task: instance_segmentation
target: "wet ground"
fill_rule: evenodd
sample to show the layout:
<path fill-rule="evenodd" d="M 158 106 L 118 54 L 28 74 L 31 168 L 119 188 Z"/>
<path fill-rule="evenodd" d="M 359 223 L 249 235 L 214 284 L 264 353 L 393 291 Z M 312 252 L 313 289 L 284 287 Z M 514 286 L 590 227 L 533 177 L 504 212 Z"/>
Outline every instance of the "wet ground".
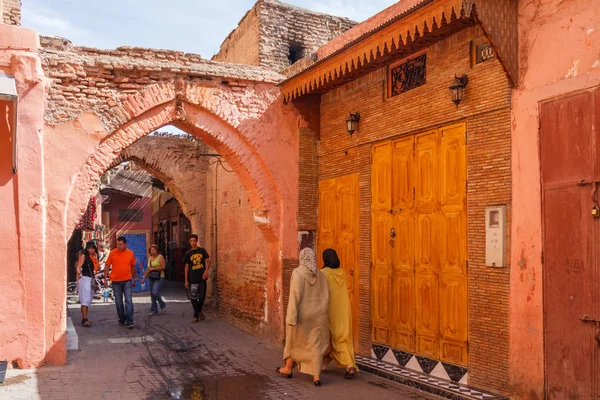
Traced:
<path fill-rule="evenodd" d="M 135 329 L 129 330 L 118 325 L 114 304 L 93 304 L 89 317 L 94 323 L 93 328 L 84 328 L 77 324 L 81 317 L 77 306 L 70 306 L 71 315 L 79 336 L 79 351 L 69 352 L 67 367 L 46 367 L 33 371 L 9 370 L 4 384 L 0 386 L 0 399 L 83 399 L 87 400 L 100 399 L 177 399 L 205 400 L 212 399 L 376 399 L 437 399 L 437 397 L 361 372 L 353 381 L 343 380 L 343 370 L 331 368 L 322 375 L 322 387 L 314 387 L 311 377 L 296 372 L 291 380 L 276 375 L 275 368 L 281 364 L 282 349 L 245 332 L 218 318 L 210 308 L 206 312 L 207 320 L 191 325 L 192 309 L 179 285 L 166 285 L 164 292 L 168 305 L 166 314 L 149 317 L 149 295 L 136 295 L 135 300 Z"/>

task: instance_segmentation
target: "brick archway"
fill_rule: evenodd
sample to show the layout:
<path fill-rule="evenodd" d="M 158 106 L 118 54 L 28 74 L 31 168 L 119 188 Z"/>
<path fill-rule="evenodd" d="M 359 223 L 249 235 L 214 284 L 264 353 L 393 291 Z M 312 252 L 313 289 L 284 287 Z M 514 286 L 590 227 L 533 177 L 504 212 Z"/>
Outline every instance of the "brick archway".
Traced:
<path fill-rule="evenodd" d="M 298 256 L 297 228 L 299 128 L 306 125 L 293 107 L 282 102 L 280 90 L 275 84 L 284 78 L 280 75 L 258 67 L 228 64 L 203 60 L 199 56 L 169 51 L 129 48 L 104 51 L 69 46 L 57 48 L 49 46 L 40 56 L 45 75 L 50 78 L 47 90 L 44 119 L 44 178 L 47 183 L 43 199 L 46 205 L 43 232 L 45 238 L 44 269 L 46 276 L 66 277 L 66 243 L 70 233 L 83 212 L 100 176 L 131 146 L 152 132 L 166 125 L 173 125 L 199 138 L 223 157 L 239 179 L 239 188 L 248 199 L 245 226 L 257 226 L 258 236 L 264 236 L 264 243 L 256 242 L 264 263 L 265 290 L 260 317 L 255 320 L 258 332 L 277 341 L 283 338 L 282 273 L 284 262 Z M 46 340 L 46 359 L 53 363 L 65 363 L 64 335 L 66 291 L 62 285 L 45 283 L 43 321 Z"/>
<path fill-rule="evenodd" d="M 126 161 L 133 161 L 142 169 L 161 180 L 172 193 L 180 205 L 183 212 L 192 224 L 192 230 L 197 233 L 203 238 L 201 222 L 209 217 L 204 215 L 206 204 L 206 199 L 198 199 L 198 194 L 202 189 L 206 190 L 206 175 L 208 171 L 208 163 L 199 163 L 196 154 L 199 142 L 191 141 L 178 136 L 172 137 L 151 135 L 147 136 L 125 149 L 106 170 L 109 170 Z"/>
<path fill-rule="evenodd" d="M 149 87 L 141 93 L 129 97 L 116 109 L 111 110 L 111 124 L 115 123 L 115 116 L 128 115 L 130 119 L 124 123 L 103 139 L 74 177 L 67 203 L 67 227 L 74 226 L 84 210 L 86 201 L 93 192 L 98 179 L 118 158 L 121 153 L 140 139 L 166 125 L 173 125 L 197 137 L 217 151 L 231 166 L 245 188 L 253 210 L 254 220 L 269 242 L 276 242 L 280 238 L 282 203 L 282 197 L 272 174 L 255 145 L 238 129 L 248 124 L 251 129 L 257 128 L 254 123 L 241 120 L 232 112 L 226 113 L 227 103 L 215 103 L 210 111 L 203 106 L 211 100 L 201 88 L 181 82 L 177 82 L 172 85 L 157 85 Z M 233 126 L 229 121 L 235 121 L 237 127 Z M 220 118 L 217 113 L 224 115 L 226 119 Z M 175 86 L 179 86 L 179 90 L 175 91 Z"/>

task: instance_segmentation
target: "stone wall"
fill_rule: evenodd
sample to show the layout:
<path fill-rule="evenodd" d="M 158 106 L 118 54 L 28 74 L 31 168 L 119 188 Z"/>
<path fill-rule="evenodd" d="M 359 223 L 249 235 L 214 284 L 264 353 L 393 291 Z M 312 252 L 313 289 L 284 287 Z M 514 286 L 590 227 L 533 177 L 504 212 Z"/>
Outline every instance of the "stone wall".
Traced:
<path fill-rule="evenodd" d="M 468 284 L 469 336 L 469 384 L 504 393 L 508 392 L 508 378 L 509 342 L 508 338 L 509 282 L 510 267 L 500 269 L 485 267 L 485 238 L 484 207 L 507 203 L 510 217 L 511 196 L 510 113 L 511 85 L 500 63 L 496 60 L 471 67 L 470 40 L 482 37 L 483 33 L 479 27 L 466 29 L 432 46 L 427 49 L 427 80 L 425 85 L 394 97 L 386 96 L 387 69 L 383 68 L 321 96 L 321 139 L 318 146 L 319 168 L 319 181 L 354 173 L 360 173 L 360 257 L 359 310 L 359 353 L 369 356 L 371 348 L 371 184 L 370 160 L 372 143 L 422 132 L 429 129 L 462 121 L 467 122 L 467 194 Z M 459 108 L 452 103 L 447 89 L 457 73 L 469 75 L 469 84 Z M 361 116 L 358 130 L 351 138 L 346 131 L 345 121 L 349 112 L 358 112 Z"/>
<path fill-rule="evenodd" d="M 9 25 L 21 25 L 21 0 L 0 0 L 0 10 L 2 14 L 2 23 Z"/>
<path fill-rule="evenodd" d="M 330 40 L 354 26 L 355 22 L 348 19 L 315 12 L 283 3 L 277 0 L 260 0 L 246 15 L 235 29 L 223 43 L 219 52 L 212 59 L 216 61 L 225 61 L 243 64 L 248 63 L 261 66 L 278 72 L 283 70 L 291 65 L 290 56 L 294 52 L 293 60 L 294 62 L 311 53 Z"/>

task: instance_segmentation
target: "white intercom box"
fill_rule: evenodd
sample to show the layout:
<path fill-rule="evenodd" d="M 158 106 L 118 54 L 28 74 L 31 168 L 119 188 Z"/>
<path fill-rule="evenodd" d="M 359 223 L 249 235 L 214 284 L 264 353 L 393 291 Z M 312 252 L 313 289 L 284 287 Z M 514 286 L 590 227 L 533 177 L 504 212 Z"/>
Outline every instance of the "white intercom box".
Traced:
<path fill-rule="evenodd" d="M 486 216 L 485 220 L 486 226 L 486 265 L 490 267 L 506 267 L 506 206 L 492 206 L 485 209 Z"/>

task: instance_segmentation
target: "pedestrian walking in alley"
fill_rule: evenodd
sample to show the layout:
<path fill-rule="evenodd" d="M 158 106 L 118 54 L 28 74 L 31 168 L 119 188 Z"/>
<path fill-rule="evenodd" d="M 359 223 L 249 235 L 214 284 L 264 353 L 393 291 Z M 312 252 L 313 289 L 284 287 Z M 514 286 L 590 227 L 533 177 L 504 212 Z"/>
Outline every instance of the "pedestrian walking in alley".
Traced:
<path fill-rule="evenodd" d="M 92 285 L 94 274 L 99 268 L 99 264 L 97 258 L 97 247 L 94 241 L 89 241 L 86 245 L 85 250 L 80 254 L 76 268 L 77 274 L 77 288 L 81 307 L 82 321 L 82 326 L 86 327 L 90 327 L 94 324 L 88 319 L 88 312 L 93 300 L 94 291 Z"/>
<path fill-rule="evenodd" d="M 198 235 L 191 234 L 189 241 L 192 248 L 185 253 L 183 261 L 185 264 L 185 288 L 189 290 L 189 295 L 194 311 L 194 316 L 193 323 L 197 323 L 199 319 L 204 321 L 205 317 L 202 311 L 205 299 L 207 286 L 208 273 L 210 266 L 210 260 L 208 252 L 203 248 L 198 246 Z"/>
<path fill-rule="evenodd" d="M 293 366 L 297 365 L 299 371 L 313 376 L 313 383 L 317 386 L 321 385 L 320 375 L 324 356 L 329 352 L 330 342 L 328 314 L 329 304 L 329 291 L 325 276 L 318 270 L 314 250 L 306 248 L 299 253 L 299 266 L 292 273 L 290 285 L 290 292 L 286 318 L 286 341 L 283 358 L 285 366 L 276 370 L 279 374 L 288 378 L 292 377 Z"/>
<path fill-rule="evenodd" d="M 166 305 L 161 296 L 160 292 L 164 279 L 164 274 L 166 263 L 164 257 L 159 252 L 159 248 L 156 244 L 152 244 L 149 249 L 148 265 L 144 277 L 142 281 L 148 278 L 151 298 L 151 303 L 150 316 L 158 314 L 158 307 L 160 305 L 161 313 L 165 313 Z"/>
<path fill-rule="evenodd" d="M 328 365 L 333 359 L 339 368 L 346 368 L 345 379 L 352 379 L 358 370 L 354 356 L 354 348 L 352 330 L 352 312 L 348 292 L 346 276 L 346 271 L 340 267 L 340 261 L 336 252 L 334 249 L 326 249 L 323 253 L 324 268 L 321 270 L 327 281 L 329 289 L 329 328 L 331 339 L 331 353 L 325 357 L 324 366 Z"/>
<path fill-rule="evenodd" d="M 115 298 L 115 302 L 120 325 L 123 325 L 128 328 L 133 328 L 133 320 L 134 310 L 132 298 L 132 289 L 137 278 L 136 265 L 136 259 L 134 254 L 131 250 L 127 249 L 127 239 L 123 236 L 117 237 L 117 248 L 111 251 L 106 262 L 104 278 L 104 286 L 108 287 L 108 271 L 110 271 L 110 278 L 112 285 Z M 125 300 L 125 308 L 123 303 Z"/>

